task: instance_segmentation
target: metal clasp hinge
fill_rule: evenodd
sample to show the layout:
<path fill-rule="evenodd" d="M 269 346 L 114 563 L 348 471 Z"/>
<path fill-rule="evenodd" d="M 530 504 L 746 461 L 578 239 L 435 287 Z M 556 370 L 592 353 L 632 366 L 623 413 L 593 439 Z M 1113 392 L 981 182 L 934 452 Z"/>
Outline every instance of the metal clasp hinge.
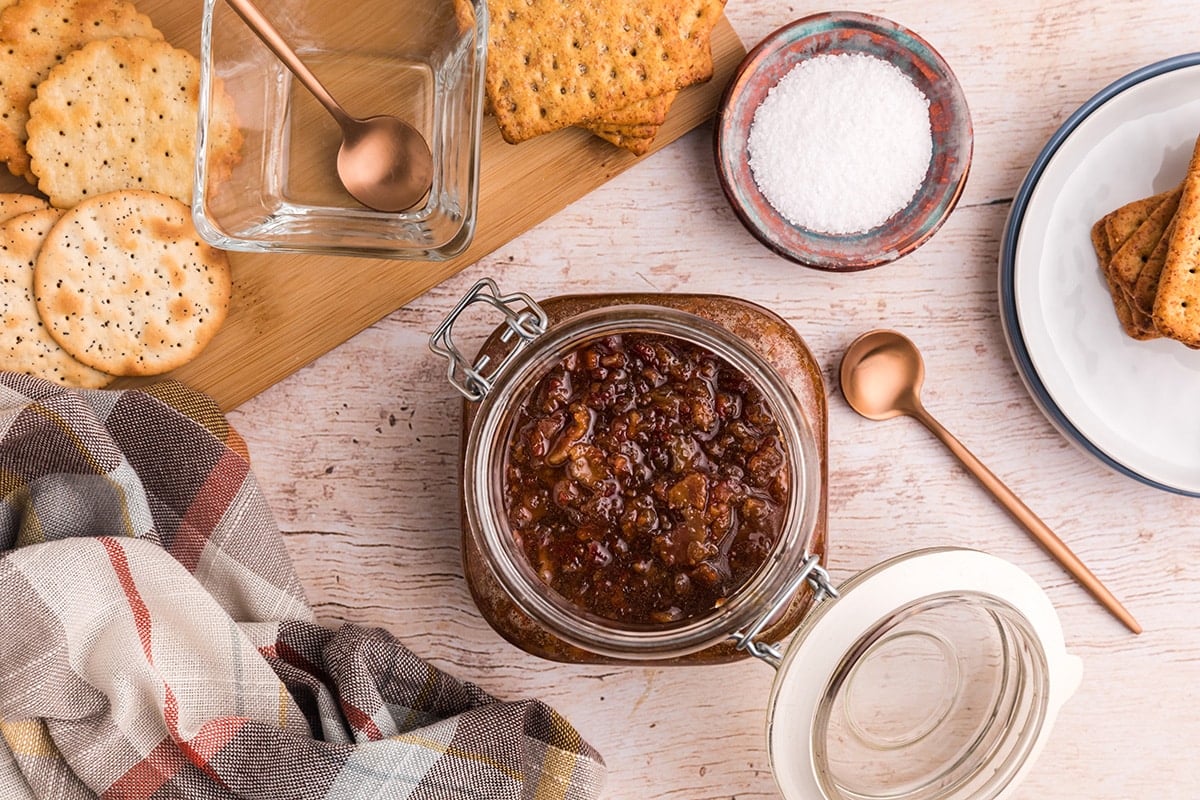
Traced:
<path fill-rule="evenodd" d="M 451 384 L 468 400 L 479 401 L 490 391 L 496 376 L 534 339 L 546 332 L 549 322 L 547 314 L 530 296 L 524 293 L 501 295 L 494 281 L 488 277 L 478 282 L 459 302 L 430 337 L 429 346 L 431 350 L 449 361 L 447 376 Z M 483 355 L 473 362 L 462 354 L 452 339 L 452 325 L 469 306 L 477 302 L 484 302 L 503 312 L 506 328 L 500 337 L 501 342 L 514 345 L 493 369 L 486 371 L 493 361 L 489 355 Z"/>
<path fill-rule="evenodd" d="M 774 617 L 792 600 L 795 593 L 807 582 L 813 592 L 813 604 L 838 597 L 838 591 L 833 587 L 828 573 L 819 563 L 819 556 L 814 554 L 807 557 L 800 570 L 788 585 L 778 601 L 760 617 L 747 631 L 731 634 L 730 638 L 735 640 L 737 650 L 743 650 L 778 669 L 784 655 L 778 646 L 760 642 L 756 638 Z"/>

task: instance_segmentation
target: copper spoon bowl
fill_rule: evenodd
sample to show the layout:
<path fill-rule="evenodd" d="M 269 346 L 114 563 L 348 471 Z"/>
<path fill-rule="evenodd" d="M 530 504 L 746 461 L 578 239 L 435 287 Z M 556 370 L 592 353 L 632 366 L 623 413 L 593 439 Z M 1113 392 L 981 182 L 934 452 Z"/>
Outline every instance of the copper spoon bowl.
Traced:
<path fill-rule="evenodd" d="M 385 212 L 398 212 L 412 208 L 426 196 L 432 184 L 432 154 L 424 138 L 410 125 L 395 117 L 384 115 L 360 119 L 349 115 L 301 60 L 273 25 L 250 0 L 225 0 L 229 5 L 326 109 L 336 121 L 342 131 L 342 143 L 337 156 L 337 173 L 343 185 L 353 197 L 368 208 Z"/>
<path fill-rule="evenodd" d="M 924 365 L 919 351 L 911 341 L 900 333 L 889 330 L 874 330 L 859 336 L 848 348 L 841 362 L 840 381 L 843 394 L 851 408 L 868 419 L 883 420 L 902 415 L 917 419 L 956 456 L 964 466 L 1031 535 L 1056 560 L 1108 610 L 1135 634 L 1143 630 L 1130 613 L 1052 530 L 964 446 L 926 411 L 919 398 L 924 376 Z"/>

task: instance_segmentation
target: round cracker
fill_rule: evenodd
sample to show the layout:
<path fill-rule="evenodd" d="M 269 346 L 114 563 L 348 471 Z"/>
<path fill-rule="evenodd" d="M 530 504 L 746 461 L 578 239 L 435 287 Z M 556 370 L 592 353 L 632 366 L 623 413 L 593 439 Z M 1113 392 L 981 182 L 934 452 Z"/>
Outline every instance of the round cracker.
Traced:
<path fill-rule="evenodd" d="M 38 86 L 37 97 L 30 105 L 27 148 L 42 191 L 57 208 L 69 208 L 90 197 L 128 188 L 160 192 L 190 204 L 196 155 L 199 84 L 199 62 L 192 54 L 162 41 L 135 37 L 98 40 L 68 55 Z M 218 102 L 213 115 L 219 121 L 212 131 L 214 160 L 220 163 L 236 159 L 241 135 L 234 121 L 232 103 L 224 94 L 225 102 Z"/>
<path fill-rule="evenodd" d="M 5 160 L 13 175 L 24 175 L 32 184 L 36 182 L 25 147 L 29 107 L 36 94 L 36 87 L 67 54 L 92 41 L 117 36 L 138 36 L 160 40 L 162 36 L 149 19 L 126 0 L 22 0 L 0 13 L 0 38 L 7 46 L 0 49 L 0 160 Z"/>
<path fill-rule="evenodd" d="M 182 365 L 199 353 L 215 334 L 226 316 L 231 295 L 230 267 L 226 254 L 202 242 L 194 227 L 188 207 L 171 197 L 146 191 L 127 190 L 94 197 L 67 211 L 45 240 L 35 266 L 34 289 L 38 311 L 54 339 L 80 362 L 115 375 L 156 375 Z"/>
<path fill-rule="evenodd" d="M 39 210 L 51 208 L 49 204 L 45 199 L 32 195 L 20 193 L 0 193 L 0 222 L 4 222 L 20 215 Z"/>
<path fill-rule="evenodd" d="M 100 388 L 112 381 L 112 376 L 82 364 L 62 349 L 47 331 L 40 318 L 34 298 L 33 279 L 35 260 L 46 236 L 61 215 L 59 210 L 41 209 L 15 216 L 0 224 L 0 312 L 0 321 L 5 335 L 0 340 L 0 369 L 32 375 L 54 381 L 63 385 L 88 388 Z"/>

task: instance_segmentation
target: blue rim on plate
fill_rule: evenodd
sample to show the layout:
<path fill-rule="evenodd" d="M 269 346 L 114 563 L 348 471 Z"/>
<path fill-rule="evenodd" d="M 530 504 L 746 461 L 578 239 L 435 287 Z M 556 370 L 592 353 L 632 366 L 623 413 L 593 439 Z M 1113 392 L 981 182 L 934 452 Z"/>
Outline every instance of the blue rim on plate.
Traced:
<path fill-rule="evenodd" d="M 1140 68 L 1114 81 L 1092 97 L 1070 115 L 1052 136 L 1034 161 L 1015 196 L 1003 230 L 1000 254 L 999 289 L 1002 325 L 1014 360 L 1027 388 L 1044 415 L 1067 437 L 1101 462 L 1121 474 L 1158 489 L 1185 496 L 1200 497 L 1200 491 L 1194 491 L 1156 481 L 1119 462 L 1098 447 L 1068 418 L 1054 401 L 1036 369 L 1022 334 L 1018 313 L 1015 288 L 1016 255 L 1020 232 L 1031 197 L 1048 165 L 1065 141 L 1086 119 L 1112 99 L 1140 83 L 1179 69 L 1200 65 L 1200 52 L 1171 57 Z"/>

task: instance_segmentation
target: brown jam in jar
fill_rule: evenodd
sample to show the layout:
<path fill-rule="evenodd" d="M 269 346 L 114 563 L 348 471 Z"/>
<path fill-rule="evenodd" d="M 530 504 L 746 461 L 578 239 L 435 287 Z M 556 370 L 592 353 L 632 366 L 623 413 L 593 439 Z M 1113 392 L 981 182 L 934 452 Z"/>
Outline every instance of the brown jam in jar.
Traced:
<path fill-rule="evenodd" d="M 602 618 L 630 624 L 670 623 L 701 616 L 722 605 L 769 558 L 783 523 L 791 482 L 785 445 L 769 402 L 747 376 L 705 348 L 669 336 L 647 333 L 607 335 L 568 353 L 537 382 L 516 420 L 504 466 L 504 503 L 512 533 L 538 577 L 567 601 Z"/>
<path fill-rule="evenodd" d="M 812 557 L 823 560 L 826 552 L 826 402 L 821 367 L 794 329 L 772 312 L 736 298 L 699 295 L 574 295 L 535 301 L 524 295 L 501 296 L 498 287 L 481 280 L 430 339 L 450 362 L 450 381 L 463 395 L 463 564 L 468 587 L 484 618 L 496 632 L 527 653 L 557 661 L 587 663 L 696 664 L 728 662 L 748 657 L 738 633 L 752 631 L 755 643 L 774 645 L 794 630 L 812 603 L 812 591 L 794 583 Z M 453 346 L 450 328 L 460 311 L 477 302 L 504 310 L 505 319 L 470 360 Z"/>

